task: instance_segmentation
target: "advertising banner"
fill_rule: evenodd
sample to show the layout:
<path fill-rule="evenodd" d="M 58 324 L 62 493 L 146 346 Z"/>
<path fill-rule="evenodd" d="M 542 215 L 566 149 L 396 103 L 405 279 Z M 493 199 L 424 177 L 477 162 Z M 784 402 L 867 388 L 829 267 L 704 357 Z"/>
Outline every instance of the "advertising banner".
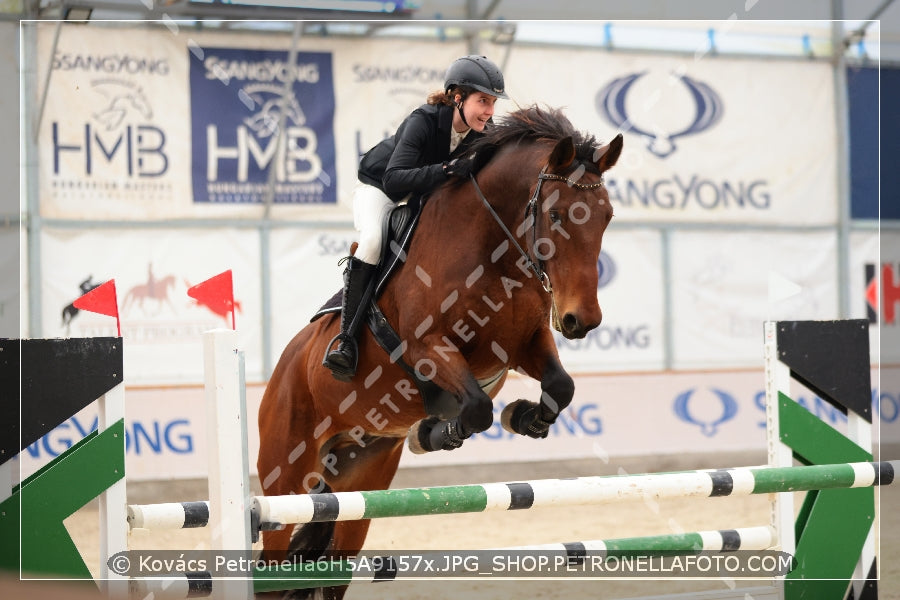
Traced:
<path fill-rule="evenodd" d="M 252 37 L 200 32 L 189 36 L 166 29 L 62 27 L 54 57 L 49 56 L 55 28 L 39 27 L 39 54 L 52 69 L 40 139 L 42 213 L 46 216 L 149 219 L 179 216 L 261 215 L 257 205 L 268 181 L 267 166 L 274 166 L 276 204 L 290 206 L 314 205 L 329 209 L 305 213 L 332 219 L 347 212 L 359 154 L 393 132 L 403 117 L 443 83 L 443 72 L 453 59 L 467 52 L 462 44 L 399 39 L 331 40 L 300 38 L 296 65 L 286 65 L 291 36 Z M 534 102 L 563 108 L 576 127 L 608 141 L 618 130 L 626 134 L 625 152 L 607 182 L 620 221 L 683 221 L 821 225 L 837 222 L 837 148 L 831 66 L 823 63 L 608 53 L 604 50 L 520 47 L 510 51 L 504 74 L 510 99 L 498 102 L 497 115 Z M 486 43 L 482 51 L 500 62 L 507 48 Z M 295 77 L 285 107 L 279 100 L 288 76 Z M 270 138 L 282 121 L 287 135 L 280 145 Z"/>
<path fill-rule="evenodd" d="M 880 233 L 880 255 L 869 253 L 865 254 L 865 295 L 868 317 L 879 332 L 881 344 L 881 358 L 883 364 L 900 365 L 900 230 L 882 229 Z"/>
<path fill-rule="evenodd" d="M 187 64 L 183 40 L 144 28 L 104 28 L 101 32 L 86 26 L 61 26 L 54 53 L 51 57 L 56 23 L 38 27 L 38 56 L 36 64 L 50 68 L 47 94 L 38 142 L 40 209 L 45 217 L 109 219 L 157 219 L 185 216 L 190 192 L 185 165 L 190 164 L 191 140 L 188 134 L 189 96 L 187 92 Z"/>
<path fill-rule="evenodd" d="M 673 352 L 675 368 L 714 368 L 718 366 L 757 365 L 761 355 L 760 337 L 765 320 L 839 319 L 837 280 L 837 236 L 831 232 L 691 232 L 674 232 L 671 239 Z"/>
<path fill-rule="evenodd" d="M 288 62 L 288 52 L 229 48 L 192 47 L 190 55 L 190 83 L 193 202 L 198 203 L 259 203 L 336 204 L 334 113 L 335 105 L 331 52 L 298 52 L 293 65 Z"/>
<path fill-rule="evenodd" d="M 131 230 L 78 231 L 45 228 L 42 235 L 42 324 L 44 337 L 116 336 L 116 319 L 79 310 L 72 305 L 73 300 L 110 279 L 115 280 L 124 346 L 124 380 L 126 384 L 167 383 L 203 383 L 202 333 L 210 329 L 231 327 L 231 314 L 219 314 L 216 307 L 202 305 L 187 295 L 187 289 L 229 269 L 233 272 L 237 330 L 247 354 L 247 378 L 259 381 L 262 377 L 260 328 L 260 303 L 258 238 L 254 232 L 227 229 L 207 230 Z"/>
<path fill-rule="evenodd" d="M 537 382 L 513 374 L 495 401 L 493 426 L 468 440 L 459 449 L 414 456 L 405 448 L 400 468 L 411 468 L 458 464 L 490 463 L 594 458 L 608 465 L 620 457 L 696 453 L 758 452 L 760 464 L 766 461 L 765 384 L 762 370 L 696 373 L 576 376 L 576 397 L 542 441 L 507 433 L 498 422 L 503 407 L 518 398 L 536 399 L 540 394 Z M 205 406 L 203 386 L 126 389 L 126 469 L 130 481 L 205 478 L 208 473 Z M 22 476 L 26 476 L 87 435 L 97 425 L 96 408 L 92 404 L 24 450 L 21 456 Z M 873 370 L 874 443 L 900 443 L 900 401 L 897 387 L 879 387 L 877 373 Z M 832 427 L 846 433 L 846 416 L 799 385 L 791 390 L 793 398 Z M 256 418 L 264 386 L 252 385 L 247 387 L 248 419 L 248 452 L 251 475 L 256 475 L 256 457 L 260 446 Z M 749 466 L 723 463 L 722 467 Z"/>
<path fill-rule="evenodd" d="M 890 274 L 890 262 L 885 260 L 880 269 L 875 266 L 879 264 L 879 232 L 875 230 L 852 232 L 849 238 L 849 273 L 851 285 L 849 296 L 851 318 L 869 319 L 870 356 L 873 363 L 893 362 L 900 365 L 900 353 L 890 350 L 882 354 L 882 332 L 885 326 L 878 318 L 880 292 L 883 287 L 879 288 L 877 276 L 884 276 L 886 272 Z M 895 342 L 900 344 L 900 339 L 895 337 Z M 900 329 L 895 327 L 894 336 Z M 887 338 L 891 339 L 890 331 Z M 900 295 L 895 294 L 899 300 Z"/>
<path fill-rule="evenodd" d="M 558 332 L 554 332 L 562 363 L 572 373 L 582 373 L 660 369 L 665 368 L 664 311 L 664 294 L 660 293 L 664 286 L 662 243 L 659 231 L 616 228 L 614 222 L 604 235 L 603 248 L 598 263 L 599 277 L 598 298 L 603 315 L 602 323 L 582 339 L 568 340 Z"/>
<path fill-rule="evenodd" d="M 612 52 L 602 49 L 516 47 L 510 53 L 505 75 L 509 96 L 520 105 L 535 103 L 563 107 L 575 126 L 608 141 L 620 130 L 625 136 L 623 155 L 608 177 L 608 186 L 618 219 L 632 221 L 797 224 L 828 224 L 837 222 L 837 144 L 832 66 L 825 62 L 754 60 L 701 55 L 675 56 Z M 490 56 L 503 56 L 506 47 L 486 45 L 481 49 Z"/>
<path fill-rule="evenodd" d="M 350 221 L 350 199 L 360 155 L 395 130 L 405 116 L 442 85 L 444 72 L 450 61 L 466 53 L 464 44 L 405 40 L 300 39 L 294 65 L 288 65 L 291 35 L 246 36 L 217 32 L 184 32 L 176 28 L 102 28 L 63 26 L 52 58 L 55 24 L 37 27 L 39 64 L 50 64 L 48 99 L 39 137 L 41 214 L 49 218 L 130 219 L 263 217 L 263 204 L 271 193 L 270 217 Z M 281 99 L 290 80 L 286 103 Z M 285 137 L 275 134 L 283 126 Z"/>

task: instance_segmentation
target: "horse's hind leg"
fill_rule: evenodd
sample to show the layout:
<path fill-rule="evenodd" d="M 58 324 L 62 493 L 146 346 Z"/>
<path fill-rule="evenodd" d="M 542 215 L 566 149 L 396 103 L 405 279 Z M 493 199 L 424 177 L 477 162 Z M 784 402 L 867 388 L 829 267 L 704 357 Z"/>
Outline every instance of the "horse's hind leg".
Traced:
<path fill-rule="evenodd" d="M 283 355 L 271 377 L 261 402 L 258 417 L 260 437 L 260 446 L 257 464 L 259 479 L 265 495 L 286 495 L 298 493 L 306 493 L 319 484 L 319 477 L 316 463 L 319 453 L 319 443 L 315 439 L 314 430 L 318 422 L 315 408 L 303 372 L 304 357 L 301 349 L 305 346 L 305 337 L 301 335 L 295 338 Z M 285 556 L 290 543 L 293 527 L 288 525 L 279 530 L 263 532 L 264 557 L 270 560 L 282 560 Z"/>
<path fill-rule="evenodd" d="M 324 445 L 321 452 L 321 462 L 327 490 L 335 492 L 379 490 L 388 488 L 396 472 L 402 450 L 403 438 L 379 437 L 363 437 L 364 447 L 346 435 L 337 435 Z M 291 541 L 289 556 L 301 556 L 306 559 L 324 556 L 347 556 L 355 554 L 362 548 L 371 520 L 337 521 L 331 533 L 331 541 L 326 548 L 321 548 L 321 539 L 328 529 L 319 524 L 309 524 L 299 529 Z"/>
<path fill-rule="evenodd" d="M 336 441 L 323 449 L 322 464 L 326 467 L 324 471 L 326 482 L 335 491 L 363 491 L 388 489 L 397 470 L 402 451 L 404 439 L 391 437 L 366 437 L 362 439 L 366 446 L 362 447 L 355 440 L 341 436 Z M 362 548 L 371 520 L 359 520 L 357 521 L 344 521 L 336 523 L 332 548 L 337 554 L 354 554 Z"/>
<path fill-rule="evenodd" d="M 360 445 L 359 440 L 346 435 L 337 435 L 324 444 L 320 456 L 326 492 L 357 491 L 387 489 L 395 475 L 402 451 L 403 438 L 377 437 L 366 436 L 361 440 L 365 445 Z M 362 549 L 370 524 L 370 519 L 337 522 L 309 523 L 297 529 L 290 542 L 287 559 L 292 560 L 313 560 L 323 557 L 344 557 L 355 556 Z M 340 600 L 346 591 L 346 586 L 320 589 L 321 597 L 327 600 Z M 313 598 L 316 590 L 295 591 L 289 597 L 294 599 Z"/>

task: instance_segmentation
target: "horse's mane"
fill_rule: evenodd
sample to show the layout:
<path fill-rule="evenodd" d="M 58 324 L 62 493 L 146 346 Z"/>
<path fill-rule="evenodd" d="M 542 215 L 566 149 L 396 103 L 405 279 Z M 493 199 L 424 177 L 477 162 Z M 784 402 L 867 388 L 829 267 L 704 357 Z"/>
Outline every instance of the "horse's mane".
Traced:
<path fill-rule="evenodd" d="M 584 161 L 588 169 L 595 161 L 593 156 L 598 143 L 594 136 L 577 131 L 567 117 L 562 113 L 561 109 L 531 105 L 512 112 L 499 118 L 497 122 L 485 129 L 484 135 L 472 143 L 471 150 L 474 154 L 474 170 L 477 171 L 486 165 L 499 149 L 510 144 L 530 143 L 544 141 L 555 142 L 568 136 L 572 136 L 576 150 L 576 160 Z"/>

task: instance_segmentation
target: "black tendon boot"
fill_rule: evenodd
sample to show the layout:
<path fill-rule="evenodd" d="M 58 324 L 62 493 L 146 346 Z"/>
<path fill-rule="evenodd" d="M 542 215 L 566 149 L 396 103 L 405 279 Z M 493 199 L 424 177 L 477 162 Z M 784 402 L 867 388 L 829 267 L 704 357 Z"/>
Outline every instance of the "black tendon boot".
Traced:
<path fill-rule="evenodd" d="M 356 335 L 363 320 L 362 315 L 357 316 L 363 296 L 375 270 L 375 266 L 364 262 L 354 257 L 350 257 L 347 266 L 344 271 L 344 285 L 341 318 L 341 330 L 339 335 L 331 341 L 322 364 L 331 369 L 334 377 L 341 381 L 350 381 L 356 373 L 358 356 L 357 351 Z M 338 346 L 332 350 L 335 340 L 339 340 Z"/>

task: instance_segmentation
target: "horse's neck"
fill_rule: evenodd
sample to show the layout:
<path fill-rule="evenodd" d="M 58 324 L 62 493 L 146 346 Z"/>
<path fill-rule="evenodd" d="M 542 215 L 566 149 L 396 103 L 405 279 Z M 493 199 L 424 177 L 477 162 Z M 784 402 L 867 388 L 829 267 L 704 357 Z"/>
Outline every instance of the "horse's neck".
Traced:
<path fill-rule="evenodd" d="M 453 258 L 462 264 L 477 263 L 479 268 L 502 273 L 516 268 L 514 262 L 521 259 L 503 228 L 507 229 L 521 247 L 526 248 L 526 236 L 520 234 L 532 186 L 537 180 L 539 169 L 523 168 L 538 163 L 539 159 L 530 154 L 513 152 L 499 153 L 477 176 L 477 187 L 470 182 L 462 182 L 457 185 L 443 188 L 429 202 L 429 215 L 423 215 L 417 236 L 428 241 L 429 245 L 436 248 L 459 248 L 460 239 L 465 239 L 465 253 Z M 508 251 L 495 255 L 494 251 L 502 247 L 508 247 Z M 503 226 L 497 223 L 498 217 Z"/>
<path fill-rule="evenodd" d="M 505 225 L 521 244 L 522 240 L 518 231 L 526 216 L 525 212 L 534 184 L 538 181 L 539 167 L 531 167 L 537 164 L 536 149 L 526 149 L 508 148 L 500 151 L 478 177 L 479 186 L 483 197 L 477 193 L 471 194 L 472 211 L 489 212 L 484 204 L 486 200 Z"/>

